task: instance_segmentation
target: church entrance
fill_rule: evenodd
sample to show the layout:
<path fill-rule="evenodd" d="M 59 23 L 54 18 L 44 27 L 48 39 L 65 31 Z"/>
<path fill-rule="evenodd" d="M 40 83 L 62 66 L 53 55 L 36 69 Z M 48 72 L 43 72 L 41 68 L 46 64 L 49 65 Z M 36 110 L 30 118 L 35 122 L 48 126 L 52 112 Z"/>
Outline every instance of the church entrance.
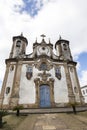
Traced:
<path fill-rule="evenodd" d="M 50 89 L 48 85 L 44 84 L 40 86 L 40 107 L 50 107 L 51 106 L 50 97 Z"/>

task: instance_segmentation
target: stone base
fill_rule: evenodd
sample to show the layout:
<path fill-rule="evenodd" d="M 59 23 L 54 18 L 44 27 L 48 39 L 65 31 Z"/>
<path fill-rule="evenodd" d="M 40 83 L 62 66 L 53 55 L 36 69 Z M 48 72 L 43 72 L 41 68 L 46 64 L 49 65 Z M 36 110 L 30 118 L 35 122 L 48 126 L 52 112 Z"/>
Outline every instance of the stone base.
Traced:
<path fill-rule="evenodd" d="M 5 104 L 7 105 L 3 104 L 5 105 L 0 105 L 0 108 L 5 109 L 12 109 L 16 106 L 23 106 L 24 109 L 47 109 L 58 108 L 62 107 L 62 108 L 66 107 L 64 108 L 68 107 L 72 107 L 73 105 L 78 106 L 83 106 L 86 104 L 82 104 L 79 102 L 74 102 L 60 103 L 54 103 L 56 104 L 50 107 L 45 107 L 41 108 L 37 103 L 33 104 L 18 104 L 18 98 L 11 98 L 10 104 Z"/>

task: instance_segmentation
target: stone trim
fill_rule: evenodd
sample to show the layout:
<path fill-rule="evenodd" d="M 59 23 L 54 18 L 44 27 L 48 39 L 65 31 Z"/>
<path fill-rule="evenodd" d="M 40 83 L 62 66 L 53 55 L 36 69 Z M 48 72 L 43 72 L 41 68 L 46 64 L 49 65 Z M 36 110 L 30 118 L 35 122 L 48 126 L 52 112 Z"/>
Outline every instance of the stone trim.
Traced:
<path fill-rule="evenodd" d="M 19 98 L 19 90 L 20 82 L 21 74 L 22 62 L 18 62 L 16 65 L 16 68 L 13 82 L 12 90 L 10 99 L 9 104 L 10 107 L 16 106 L 18 104 Z"/>
<path fill-rule="evenodd" d="M 46 81 L 40 80 L 40 78 L 37 78 L 33 81 L 35 82 L 36 92 L 36 101 L 37 107 L 40 107 L 40 86 L 44 84 L 47 84 L 49 86 L 50 90 L 50 95 L 51 103 L 51 107 L 55 107 L 54 96 L 54 79 L 50 78 L 48 79 L 50 80 Z"/>
<path fill-rule="evenodd" d="M 72 84 L 69 71 L 69 68 L 66 63 L 64 66 L 65 69 L 66 79 L 68 91 L 69 103 L 75 103 L 75 96 L 73 92 Z"/>
<path fill-rule="evenodd" d="M 84 98 L 83 98 L 81 90 L 80 85 L 78 78 L 77 72 L 76 71 L 76 67 L 74 67 L 75 76 L 77 83 L 78 91 L 79 91 L 80 103 L 83 104 L 84 104 Z"/>
<path fill-rule="evenodd" d="M 10 63 L 9 62 L 6 66 L 6 70 L 4 78 L 2 87 L 1 91 L 0 100 L 0 108 L 4 107 L 3 106 L 4 95 L 6 86 L 8 76 L 9 72 Z"/>
<path fill-rule="evenodd" d="M 48 71 L 53 68 L 52 62 L 51 64 L 47 59 L 43 58 L 41 59 L 39 60 L 41 61 L 35 62 L 35 67 L 39 70 L 40 70 L 40 66 L 43 62 L 47 64 L 47 71 Z"/>

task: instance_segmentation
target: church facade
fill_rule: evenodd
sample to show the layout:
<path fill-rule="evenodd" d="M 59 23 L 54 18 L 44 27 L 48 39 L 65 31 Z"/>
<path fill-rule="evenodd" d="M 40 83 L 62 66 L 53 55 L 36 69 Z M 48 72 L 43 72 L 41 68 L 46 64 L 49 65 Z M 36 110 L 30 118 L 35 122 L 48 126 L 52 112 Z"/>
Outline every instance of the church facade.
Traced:
<path fill-rule="evenodd" d="M 22 35 L 18 36 L 14 36 L 13 39 L 13 43 L 9 58 L 7 59 L 6 60 L 6 70 L 3 82 L 0 99 L 0 107 L 2 108 L 6 108 L 11 109 L 15 106 L 19 105 L 23 105 L 24 108 L 49 108 L 58 107 L 63 106 L 61 107 L 67 106 L 70 104 L 80 104 L 80 105 L 84 102 L 83 99 L 81 91 L 77 74 L 76 70 L 76 66 L 77 62 L 73 61 L 73 57 L 72 57 L 69 45 L 69 41 L 65 40 L 60 37 L 60 38 L 55 44 L 56 55 L 55 53 L 54 55 L 53 49 L 53 45 L 49 40 L 49 43 L 46 42 L 44 37 L 46 36 L 41 34 L 42 38 L 42 39 L 41 43 L 37 43 L 37 39 L 33 45 L 33 52 L 30 54 L 26 54 L 26 48 L 28 44 L 28 42 L 26 38 Z"/>

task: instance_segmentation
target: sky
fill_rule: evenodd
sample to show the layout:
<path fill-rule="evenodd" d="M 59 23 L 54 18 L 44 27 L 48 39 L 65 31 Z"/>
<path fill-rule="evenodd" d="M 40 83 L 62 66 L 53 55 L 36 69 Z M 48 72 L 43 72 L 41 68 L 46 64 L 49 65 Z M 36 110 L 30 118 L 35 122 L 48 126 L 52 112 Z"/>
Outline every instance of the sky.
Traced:
<path fill-rule="evenodd" d="M 45 34 L 46 36 L 45 40 L 48 42 L 49 37 L 50 38 L 53 45 L 55 45 L 56 41 L 60 38 L 59 37 L 60 34 L 62 38 L 70 41 L 70 47 L 72 55 L 74 59 L 77 63 L 77 70 L 80 83 L 80 87 L 81 86 L 87 85 L 87 59 L 86 61 L 87 53 L 87 0 L 0 0 L 0 88 L 1 88 L 6 66 L 5 63 L 5 58 L 6 60 L 9 56 L 11 50 L 12 44 L 12 37 L 20 35 L 22 31 L 23 34 L 28 40 L 27 54 L 31 53 L 32 51 L 32 46 L 36 39 L 36 37 L 39 43 L 41 40 L 40 34 Z"/>

